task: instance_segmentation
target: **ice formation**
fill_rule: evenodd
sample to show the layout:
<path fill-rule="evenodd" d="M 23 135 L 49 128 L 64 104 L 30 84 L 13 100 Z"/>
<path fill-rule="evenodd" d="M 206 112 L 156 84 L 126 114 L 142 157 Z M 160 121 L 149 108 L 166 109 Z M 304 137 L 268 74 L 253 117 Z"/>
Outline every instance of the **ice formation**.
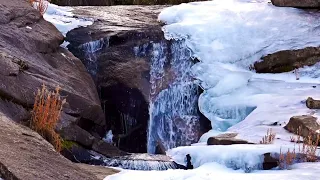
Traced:
<path fill-rule="evenodd" d="M 193 66 L 193 75 L 201 81 L 201 85 L 205 90 L 199 100 L 199 107 L 202 113 L 211 120 L 214 129 L 224 131 L 228 129 L 249 134 L 248 129 L 254 130 L 253 126 L 265 125 L 269 123 L 289 121 L 290 116 L 309 113 L 308 109 L 302 106 L 307 96 L 319 97 L 317 88 L 312 88 L 313 85 L 318 85 L 319 71 L 312 67 L 303 67 L 300 80 L 296 82 L 294 73 L 268 74 L 257 74 L 249 70 L 249 66 L 260 60 L 262 56 L 282 50 L 295 49 L 320 45 L 320 12 L 308 11 L 291 8 L 280 8 L 274 6 L 266 0 L 253 1 L 247 0 L 217 0 L 205 2 L 195 2 L 167 8 L 161 12 L 158 19 L 168 24 L 162 28 L 167 39 L 184 39 L 193 53 L 201 62 Z"/>

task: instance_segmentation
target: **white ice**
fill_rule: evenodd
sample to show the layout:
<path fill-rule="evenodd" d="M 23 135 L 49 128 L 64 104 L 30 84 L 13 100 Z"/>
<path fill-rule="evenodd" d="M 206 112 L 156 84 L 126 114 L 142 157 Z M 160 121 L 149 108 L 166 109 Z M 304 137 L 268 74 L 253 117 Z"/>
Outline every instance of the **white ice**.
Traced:
<path fill-rule="evenodd" d="M 294 145 L 290 141 L 291 134 L 283 128 L 292 116 L 296 115 L 311 114 L 320 118 L 320 112 L 306 108 L 305 102 L 308 96 L 319 99 L 320 75 L 319 64 L 309 67 L 299 68 L 300 80 L 296 80 L 294 72 L 275 74 L 258 74 L 248 69 L 251 65 L 265 55 L 282 50 L 297 49 L 311 46 L 316 47 L 320 45 L 320 13 L 316 11 L 308 11 L 291 8 L 275 7 L 266 0 L 215 0 L 204 2 L 196 2 L 169 7 L 162 11 L 158 19 L 167 24 L 163 28 L 166 39 L 183 39 L 193 53 L 201 62 L 193 66 L 193 76 L 202 82 L 200 84 L 204 91 L 199 100 L 199 108 L 204 115 L 211 120 L 213 129 L 201 137 L 200 143 L 187 147 L 178 147 L 167 152 L 175 161 L 185 164 L 184 160 L 185 154 L 190 154 L 194 165 L 196 169 L 187 171 L 179 170 L 170 170 L 162 172 L 123 171 L 119 174 L 105 178 L 110 180 L 133 179 L 164 179 L 169 180 L 206 179 L 283 180 L 287 179 L 308 180 L 319 179 L 320 163 L 304 163 L 293 165 L 291 170 L 285 170 L 255 171 L 249 174 L 243 172 L 262 163 L 261 154 L 268 152 L 280 153 L 280 148 L 284 151 L 289 148 L 293 149 Z M 240 133 L 237 137 L 256 143 L 260 141 L 270 127 L 276 134 L 276 139 L 273 145 L 243 145 L 221 146 L 206 146 L 205 143 L 210 136 L 219 134 L 223 131 Z"/>
<path fill-rule="evenodd" d="M 193 75 L 200 80 L 204 91 L 199 100 L 199 106 L 202 113 L 212 121 L 213 129 L 223 131 L 230 127 L 230 131 L 238 131 L 243 138 L 250 137 L 249 139 L 256 141 L 265 133 L 268 127 L 262 128 L 276 122 L 283 126 L 291 116 L 314 113 L 317 117 L 318 112 L 312 112 L 306 108 L 304 104 L 307 97 L 320 98 L 317 88 L 311 87 L 319 84 L 319 70 L 315 67 L 305 67 L 299 70 L 301 78 L 297 81 L 294 73 L 268 74 L 257 74 L 249 70 L 249 66 L 267 54 L 282 50 L 295 49 L 320 45 L 320 13 L 290 8 L 280 8 L 274 6 L 266 0 L 253 1 L 245 0 L 217 0 L 213 1 L 189 3 L 167 8 L 159 14 L 159 19 L 167 24 L 163 29 L 167 39 L 185 39 L 188 46 L 201 62 L 193 66 Z M 281 131 L 282 127 L 278 127 L 276 131 Z M 259 135 L 255 134 L 258 130 Z"/>
<path fill-rule="evenodd" d="M 58 30 L 64 35 L 66 35 L 70 30 L 83 26 L 93 25 L 93 19 L 87 18 L 88 19 L 80 18 L 75 18 L 72 12 L 71 13 L 72 9 L 71 7 L 62 7 L 49 3 L 48 8 L 44 15 L 44 19 L 50 22 L 55 25 Z"/>
<path fill-rule="evenodd" d="M 311 163 L 297 164 L 292 166 L 292 170 L 274 171 L 275 170 L 261 171 L 257 171 L 253 173 L 246 173 L 242 170 L 234 170 L 226 168 L 224 166 L 217 163 L 207 163 L 202 166 L 196 169 L 190 170 L 178 170 L 156 171 L 136 171 L 124 170 L 118 174 L 106 177 L 104 180 L 126 180 L 131 179 L 148 180 L 152 179 L 153 180 L 290 180 L 315 180 L 319 178 L 320 168 L 320 163 Z"/>

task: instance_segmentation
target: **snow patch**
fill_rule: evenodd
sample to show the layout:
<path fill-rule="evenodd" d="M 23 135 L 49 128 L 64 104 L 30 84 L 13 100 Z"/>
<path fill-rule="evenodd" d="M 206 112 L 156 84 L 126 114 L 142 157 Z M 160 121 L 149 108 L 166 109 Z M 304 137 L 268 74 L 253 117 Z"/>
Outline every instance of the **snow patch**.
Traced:
<path fill-rule="evenodd" d="M 85 27 L 93 24 L 94 20 L 90 18 L 75 18 L 73 13 L 70 11 L 74 10 L 70 7 L 62 7 L 49 3 L 48 8 L 45 14 L 43 15 L 44 19 L 50 22 L 55 25 L 58 30 L 65 36 L 70 30 L 83 26 Z"/>

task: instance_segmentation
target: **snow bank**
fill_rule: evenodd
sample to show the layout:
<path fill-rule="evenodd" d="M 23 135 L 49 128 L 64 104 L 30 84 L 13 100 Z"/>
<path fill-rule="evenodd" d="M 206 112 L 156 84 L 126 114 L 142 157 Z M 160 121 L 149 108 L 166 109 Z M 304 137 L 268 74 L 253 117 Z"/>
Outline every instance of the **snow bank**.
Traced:
<path fill-rule="evenodd" d="M 297 81 L 293 73 L 269 74 L 257 74 L 249 70 L 249 66 L 259 60 L 262 56 L 282 50 L 294 49 L 320 45 L 320 12 L 312 12 L 291 8 L 280 8 L 274 6 L 266 0 L 216 0 L 205 2 L 195 2 L 167 8 L 161 12 L 158 19 L 168 24 L 162 28 L 167 39 L 185 39 L 188 46 L 194 54 L 201 62 L 193 66 L 193 75 L 200 80 L 204 91 L 199 100 L 199 107 L 201 112 L 212 121 L 212 125 L 215 130 L 225 131 L 230 127 L 229 131 L 239 132 L 243 139 L 249 137 L 250 140 L 259 141 L 270 125 L 275 123 L 282 126 L 294 115 L 308 114 L 313 113 L 305 107 L 304 102 L 309 95 L 319 99 L 318 87 L 313 89 L 313 85 L 319 86 L 319 65 L 300 69 L 301 79 Z M 285 134 L 280 127 L 274 127 L 280 133 Z"/>
<path fill-rule="evenodd" d="M 199 167 L 207 163 L 215 162 L 225 166 L 229 168 L 236 169 L 241 169 L 247 172 L 251 172 L 253 170 L 262 169 L 262 165 L 264 160 L 264 153 L 270 153 L 275 154 L 280 152 L 280 149 L 278 145 L 251 145 L 239 144 L 241 145 L 219 146 L 221 145 L 210 146 L 202 145 L 187 147 L 180 147 L 169 150 L 166 154 L 179 164 L 186 164 L 185 158 L 187 153 L 192 157 L 191 161 L 195 168 Z M 294 149 L 293 145 L 288 144 L 281 147 L 282 151 L 286 152 L 289 149 Z"/>
<path fill-rule="evenodd" d="M 44 19 L 50 22 L 55 25 L 60 32 L 64 35 L 66 35 L 68 31 L 69 31 L 76 28 L 81 26 L 85 26 L 92 25 L 93 23 L 93 19 L 91 19 L 77 18 L 73 17 L 72 8 L 68 7 L 62 7 L 52 4 L 49 3 L 48 8 L 46 12 L 43 17 L 44 17 Z"/>
<path fill-rule="evenodd" d="M 223 166 L 216 163 L 208 163 L 198 168 L 191 170 L 179 170 L 155 171 L 129 171 L 125 170 L 117 174 L 107 177 L 103 180 L 126 180 L 130 179 L 151 180 L 149 179 L 156 180 L 212 180 L 268 180 L 315 180 L 319 178 L 320 168 L 320 163 L 309 163 L 297 164 L 292 166 L 293 170 L 275 171 L 257 171 L 254 173 L 244 173 L 243 170 L 234 170 L 226 168 Z"/>

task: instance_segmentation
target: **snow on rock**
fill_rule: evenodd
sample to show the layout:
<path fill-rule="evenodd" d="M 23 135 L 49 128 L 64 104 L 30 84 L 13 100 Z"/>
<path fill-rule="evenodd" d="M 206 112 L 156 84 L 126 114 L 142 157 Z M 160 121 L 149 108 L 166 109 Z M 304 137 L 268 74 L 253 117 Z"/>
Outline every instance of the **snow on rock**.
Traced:
<path fill-rule="evenodd" d="M 44 17 L 44 19 L 50 22 L 55 25 L 60 32 L 65 36 L 67 33 L 69 31 L 76 28 L 81 26 L 85 26 L 92 25 L 93 23 L 93 19 L 91 19 L 77 18 L 73 17 L 72 8 L 70 7 L 62 7 L 49 3 L 48 6 L 48 8 L 46 12 L 43 17 Z"/>
<path fill-rule="evenodd" d="M 308 96 L 320 99 L 319 89 L 311 86 L 319 86 L 319 75 L 318 64 L 313 67 L 305 67 L 299 70 L 301 78 L 297 81 L 294 73 L 266 74 L 257 74 L 248 69 L 254 62 L 259 61 L 262 56 L 282 50 L 295 49 L 320 45 L 320 13 L 315 11 L 308 11 L 291 8 L 280 8 L 274 6 L 266 0 L 215 0 L 206 2 L 195 2 L 167 8 L 161 12 L 158 19 L 167 24 L 163 28 L 166 39 L 185 39 L 188 46 L 194 54 L 201 62 L 193 66 L 193 75 L 200 80 L 204 91 L 199 100 L 199 107 L 201 112 L 212 121 L 213 130 L 238 132 L 240 138 L 255 142 L 259 142 L 272 123 L 279 126 L 273 127 L 280 137 L 289 138 L 288 134 L 282 128 L 291 116 L 314 113 L 305 107 L 305 101 Z M 314 114 L 319 117 L 319 112 Z M 205 142 L 205 137 L 200 140 Z"/>

